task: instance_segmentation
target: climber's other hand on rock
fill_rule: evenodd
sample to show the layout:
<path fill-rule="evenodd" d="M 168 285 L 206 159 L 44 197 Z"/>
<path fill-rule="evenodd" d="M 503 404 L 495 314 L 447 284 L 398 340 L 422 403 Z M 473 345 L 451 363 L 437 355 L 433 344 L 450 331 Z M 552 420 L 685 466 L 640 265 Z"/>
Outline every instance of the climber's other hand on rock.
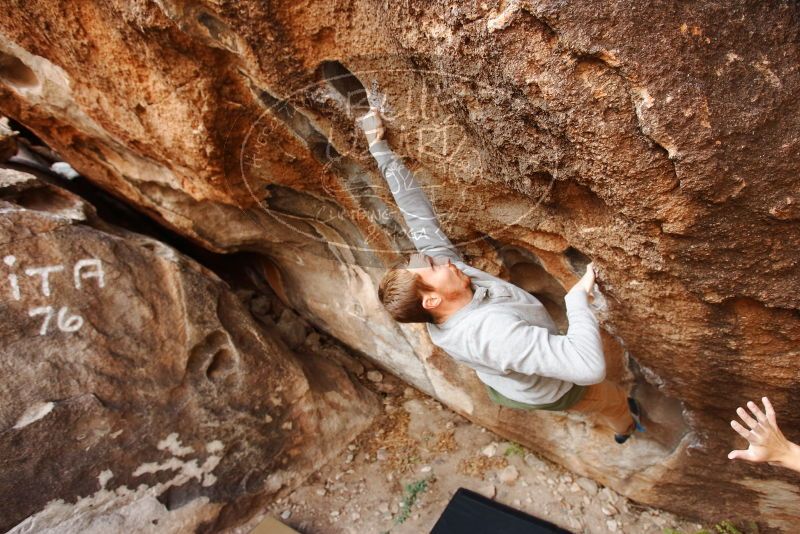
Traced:
<path fill-rule="evenodd" d="M 585 274 L 582 277 L 576 284 L 576 286 L 583 290 L 588 294 L 592 294 L 593 289 L 595 282 L 595 276 L 594 265 L 592 261 L 587 265 Z"/>
<path fill-rule="evenodd" d="M 380 114 L 379 108 L 371 107 L 368 113 L 357 119 L 357 122 L 359 126 L 364 132 L 370 146 L 384 138 L 383 137 L 385 132 Z"/>
<path fill-rule="evenodd" d="M 742 407 L 737 408 L 737 413 L 749 430 L 735 420 L 731 421 L 732 428 L 740 435 L 747 440 L 749 445 L 748 449 L 731 451 L 728 455 L 728 459 L 740 459 L 752 462 L 767 462 L 800 471 L 800 447 L 786 439 L 778 427 L 774 410 L 768 398 L 763 396 L 764 412 L 752 401 L 746 403 L 751 412 L 752 416 Z"/>

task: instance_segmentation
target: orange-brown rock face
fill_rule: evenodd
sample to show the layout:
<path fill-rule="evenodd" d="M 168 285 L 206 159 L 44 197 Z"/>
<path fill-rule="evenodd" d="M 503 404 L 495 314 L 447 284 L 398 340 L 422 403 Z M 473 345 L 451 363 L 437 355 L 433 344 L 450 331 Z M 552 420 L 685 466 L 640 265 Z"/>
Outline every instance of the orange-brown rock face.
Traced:
<path fill-rule="evenodd" d="M 0 243 L 4 268 L 2 348 L 0 352 L 0 449 L 3 458 L 0 473 L 0 530 L 19 532 L 140 532 L 150 528 L 175 533 L 217 529 L 237 522 L 257 506 L 308 477 L 370 422 L 377 411 L 376 399 L 354 384 L 342 369 L 314 354 L 305 354 L 302 362 L 282 342 L 267 338 L 226 285 L 212 273 L 159 241 L 104 224 L 81 198 L 39 181 L 29 174 L 0 168 Z"/>
<path fill-rule="evenodd" d="M 789 436 L 797 437 L 797 373 L 800 215 L 797 173 L 800 123 L 793 97 L 798 91 L 798 8 L 794 3 L 760 2 L 734 6 L 705 2 L 690 6 L 545 2 L 428 3 L 357 0 L 352 3 L 175 2 L 167 1 L 57 7 L 46 1 L 13 2 L 0 21 L 0 109 L 32 129 L 92 181 L 212 251 L 254 250 L 265 258 L 264 271 L 279 294 L 314 324 L 462 413 L 640 501 L 710 520 L 739 517 L 790 530 L 800 525 L 797 479 L 768 467 L 734 464 L 725 457 L 736 441 L 727 423 L 743 400 L 769 395 Z M 588 259 L 599 265 L 605 302 L 599 303 L 612 377 L 635 383 L 653 422 L 646 437 L 620 447 L 581 417 L 511 411 L 491 405 L 473 374 L 430 345 L 422 326 L 397 326 L 382 310 L 374 292 L 384 265 L 411 243 L 352 122 L 364 89 L 375 79 L 388 97 L 387 138 L 419 174 L 448 234 L 476 266 L 501 274 L 540 296 L 558 319 L 562 294 Z"/>

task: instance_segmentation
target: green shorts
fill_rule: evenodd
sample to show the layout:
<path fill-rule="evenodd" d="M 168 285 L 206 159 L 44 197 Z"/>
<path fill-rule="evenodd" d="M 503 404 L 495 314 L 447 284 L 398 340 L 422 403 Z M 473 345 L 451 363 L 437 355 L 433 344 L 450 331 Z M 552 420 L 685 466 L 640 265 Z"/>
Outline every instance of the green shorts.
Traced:
<path fill-rule="evenodd" d="M 490 398 L 494 403 L 513 408 L 531 410 L 565 411 L 576 404 L 583 398 L 586 388 L 585 386 L 574 384 L 572 388 L 559 399 L 551 403 L 539 405 L 529 404 L 510 399 L 498 392 L 490 386 L 485 384 Z"/>

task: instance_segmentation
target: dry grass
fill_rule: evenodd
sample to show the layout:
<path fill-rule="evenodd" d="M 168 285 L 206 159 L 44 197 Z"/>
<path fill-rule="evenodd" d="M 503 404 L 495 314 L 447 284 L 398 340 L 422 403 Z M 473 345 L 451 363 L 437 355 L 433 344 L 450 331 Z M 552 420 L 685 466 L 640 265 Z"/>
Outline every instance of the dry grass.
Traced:
<path fill-rule="evenodd" d="M 408 436 L 408 429 L 410 414 L 401 408 L 395 410 L 378 419 L 368 431 L 363 434 L 366 438 L 360 449 L 374 457 L 379 449 L 384 448 L 387 456 L 386 460 L 379 462 L 384 472 L 406 473 L 415 471 L 415 464 L 420 461 L 419 448 L 419 441 Z"/>
<path fill-rule="evenodd" d="M 431 452 L 446 453 L 456 451 L 458 447 L 454 437 L 455 431 L 453 429 L 442 432 L 439 436 L 437 440 L 430 448 Z"/>
<path fill-rule="evenodd" d="M 485 477 L 486 472 L 490 470 L 496 470 L 504 468 L 508 466 L 508 460 L 502 456 L 498 456 L 488 457 L 482 454 L 475 457 L 465 459 L 458 463 L 458 472 L 470 476 L 481 479 Z"/>

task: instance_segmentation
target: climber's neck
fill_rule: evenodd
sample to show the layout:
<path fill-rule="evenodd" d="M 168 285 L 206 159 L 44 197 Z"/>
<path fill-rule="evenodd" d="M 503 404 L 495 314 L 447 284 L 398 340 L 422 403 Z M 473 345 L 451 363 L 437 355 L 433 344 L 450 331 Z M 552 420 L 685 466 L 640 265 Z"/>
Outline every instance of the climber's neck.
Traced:
<path fill-rule="evenodd" d="M 434 315 L 435 323 L 440 325 L 447 321 L 453 315 L 465 306 L 471 302 L 474 296 L 474 291 L 472 285 L 468 283 L 464 289 L 453 295 L 449 295 L 447 299 L 443 299 L 442 303 L 438 306 Z"/>

